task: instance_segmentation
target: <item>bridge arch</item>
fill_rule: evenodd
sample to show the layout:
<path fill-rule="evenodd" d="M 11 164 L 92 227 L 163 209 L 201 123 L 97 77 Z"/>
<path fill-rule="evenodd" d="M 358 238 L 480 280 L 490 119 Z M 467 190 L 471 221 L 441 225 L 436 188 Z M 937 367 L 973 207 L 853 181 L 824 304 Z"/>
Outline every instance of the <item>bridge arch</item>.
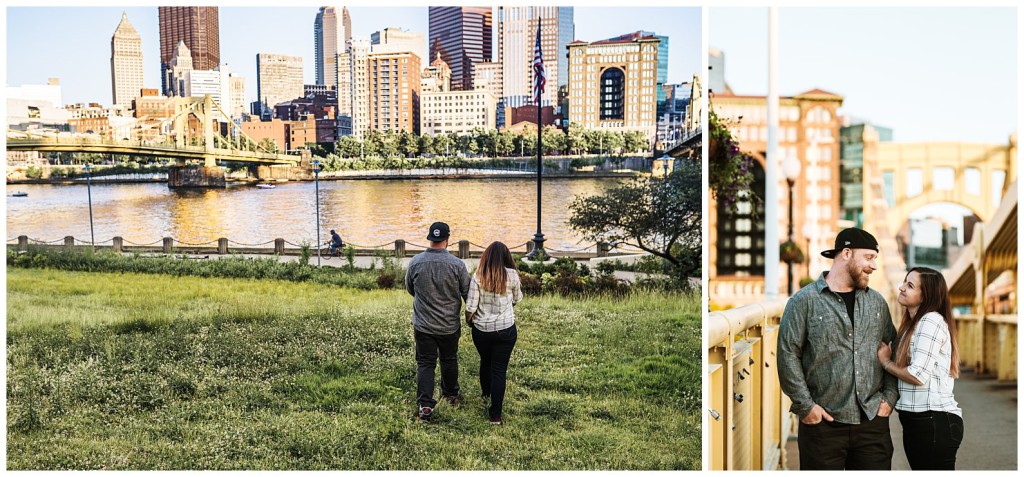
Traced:
<path fill-rule="evenodd" d="M 1014 136 L 1007 145 L 995 145 L 968 143 L 936 142 L 902 144 L 896 143 L 877 143 L 875 160 L 882 184 L 882 193 L 887 207 L 886 218 L 890 230 L 897 230 L 908 221 L 912 212 L 929 204 L 945 202 L 957 204 L 970 210 L 983 221 L 988 221 L 993 215 L 1008 186 L 1016 180 L 1016 140 Z"/>

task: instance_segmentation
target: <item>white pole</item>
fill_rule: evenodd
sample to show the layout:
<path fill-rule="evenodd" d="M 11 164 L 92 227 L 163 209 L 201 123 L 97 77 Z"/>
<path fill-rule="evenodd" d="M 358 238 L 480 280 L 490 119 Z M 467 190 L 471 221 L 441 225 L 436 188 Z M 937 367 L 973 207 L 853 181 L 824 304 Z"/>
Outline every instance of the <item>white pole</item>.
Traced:
<path fill-rule="evenodd" d="M 779 296 L 779 269 L 780 257 L 778 204 L 779 182 L 778 137 L 777 139 L 779 100 L 777 84 L 777 7 L 769 7 L 768 71 L 767 126 L 766 174 L 765 181 L 765 296 L 767 300 L 776 300 Z"/>

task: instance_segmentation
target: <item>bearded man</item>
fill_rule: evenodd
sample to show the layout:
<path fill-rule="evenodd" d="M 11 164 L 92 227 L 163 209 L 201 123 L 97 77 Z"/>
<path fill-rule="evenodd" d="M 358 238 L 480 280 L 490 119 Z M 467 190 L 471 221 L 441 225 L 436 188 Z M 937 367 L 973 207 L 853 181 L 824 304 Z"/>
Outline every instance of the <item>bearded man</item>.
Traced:
<path fill-rule="evenodd" d="M 869 275 L 876 270 L 879 248 L 876 239 L 866 231 L 849 227 L 837 235 L 834 249 L 821 252 L 822 256 L 834 260 L 831 269 L 820 276 L 817 281 L 801 289 L 788 300 L 781 322 L 778 341 L 777 364 L 781 388 L 792 400 L 791 411 L 800 418 L 798 441 L 801 470 L 890 470 L 893 450 L 889 426 L 889 416 L 898 397 L 897 380 L 883 370 L 875 354 L 880 342 L 891 343 L 897 336 L 886 301 L 880 293 L 867 287 Z"/>

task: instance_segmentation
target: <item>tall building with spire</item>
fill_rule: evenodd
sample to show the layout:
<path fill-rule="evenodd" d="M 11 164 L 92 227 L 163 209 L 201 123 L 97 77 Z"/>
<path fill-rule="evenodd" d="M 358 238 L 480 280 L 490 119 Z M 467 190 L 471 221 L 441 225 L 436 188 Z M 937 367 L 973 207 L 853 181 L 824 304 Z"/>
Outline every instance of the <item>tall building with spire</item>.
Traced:
<path fill-rule="evenodd" d="M 315 78 L 316 84 L 334 86 L 338 85 L 337 58 L 340 53 L 344 53 L 347 44 L 352 38 L 351 20 L 347 7 L 343 7 L 338 15 L 339 11 L 336 7 L 324 6 L 317 13 L 314 23 L 314 40 Z"/>
<path fill-rule="evenodd" d="M 429 31 L 429 58 L 434 59 L 439 55 L 452 71 L 452 90 L 472 90 L 474 64 L 492 61 L 492 7 L 429 7 L 428 13 Z"/>
<path fill-rule="evenodd" d="M 165 81 L 166 90 L 164 96 L 186 96 L 185 80 L 194 68 L 191 52 L 183 41 L 179 41 L 174 54 L 166 66 Z"/>
<path fill-rule="evenodd" d="M 502 64 L 503 86 L 503 99 L 506 107 L 520 107 L 532 103 L 532 63 L 539 19 L 541 26 L 541 46 L 547 81 L 547 85 L 542 96 L 542 106 L 558 106 L 558 90 L 568 85 L 568 66 L 566 58 L 568 44 L 574 40 L 573 7 L 498 7 L 498 62 Z"/>
<path fill-rule="evenodd" d="M 175 56 L 178 43 L 183 41 L 191 53 L 194 70 L 212 70 L 218 67 L 220 63 L 218 7 L 158 7 L 159 18 L 162 92 L 167 95 L 170 88 L 168 71 L 171 59 Z"/>
<path fill-rule="evenodd" d="M 143 75 L 144 66 L 141 42 L 141 37 L 128 20 L 127 14 L 123 13 L 122 18 L 111 39 L 111 64 L 113 104 L 131 107 L 133 100 L 140 95 L 141 90 L 144 86 Z"/>

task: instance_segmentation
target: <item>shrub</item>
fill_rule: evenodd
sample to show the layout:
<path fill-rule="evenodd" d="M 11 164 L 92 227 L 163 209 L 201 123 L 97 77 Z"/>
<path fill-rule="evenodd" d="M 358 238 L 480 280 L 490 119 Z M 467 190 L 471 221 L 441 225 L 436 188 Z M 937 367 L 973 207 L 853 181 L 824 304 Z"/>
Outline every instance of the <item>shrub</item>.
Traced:
<path fill-rule="evenodd" d="M 521 289 L 524 295 L 539 295 L 543 292 L 540 279 L 534 274 L 521 272 L 519 275 L 521 285 Z"/>

